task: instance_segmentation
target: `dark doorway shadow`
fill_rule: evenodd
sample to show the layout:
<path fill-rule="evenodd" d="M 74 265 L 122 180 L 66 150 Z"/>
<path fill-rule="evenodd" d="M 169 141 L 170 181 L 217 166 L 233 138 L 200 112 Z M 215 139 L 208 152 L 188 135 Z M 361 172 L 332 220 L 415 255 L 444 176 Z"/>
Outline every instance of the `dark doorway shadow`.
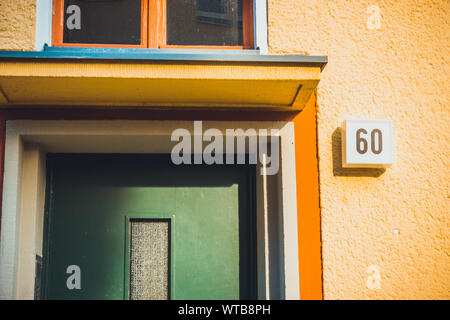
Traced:
<path fill-rule="evenodd" d="M 366 177 L 378 177 L 382 175 L 386 170 L 385 168 L 343 168 L 342 163 L 342 128 L 340 127 L 333 131 L 332 137 L 332 146 L 333 168 L 333 176 L 345 176 Z"/>

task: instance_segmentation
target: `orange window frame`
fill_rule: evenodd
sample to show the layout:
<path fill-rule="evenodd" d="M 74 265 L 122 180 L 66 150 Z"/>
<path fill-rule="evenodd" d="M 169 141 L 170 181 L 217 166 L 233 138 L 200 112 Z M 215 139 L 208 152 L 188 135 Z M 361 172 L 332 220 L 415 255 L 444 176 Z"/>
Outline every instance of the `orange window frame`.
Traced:
<path fill-rule="evenodd" d="M 166 27 L 167 23 L 166 16 L 166 0 L 142 0 L 142 14 L 141 37 L 141 45 L 103 44 L 66 43 L 63 40 L 64 12 L 64 0 L 53 0 L 53 25 L 52 40 L 53 46 L 70 47 L 109 47 L 132 48 L 157 48 L 210 49 L 254 49 L 254 25 L 253 0 L 243 0 L 243 15 L 242 19 L 243 29 L 243 46 L 225 46 L 167 45 L 167 38 Z"/>
<path fill-rule="evenodd" d="M 242 6 L 243 42 L 243 46 L 206 46 L 172 45 L 168 45 L 166 41 L 167 40 L 166 25 L 167 27 L 166 0 L 150 0 L 149 7 L 149 45 L 150 48 L 189 48 L 196 49 L 194 48 L 205 49 L 254 49 L 254 32 L 253 24 L 254 20 L 253 15 L 253 0 L 243 0 Z"/>
<path fill-rule="evenodd" d="M 141 0 L 142 5 L 141 8 L 141 43 L 138 45 L 114 44 L 71 43 L 63 43 L 64 17 L 64 0 L 53 0 L 52 35 L 52 45 L 62 47 L 90 47 L 133 48 L 148 48 L 148 13 L 149 1 L 153 0 Z"/>

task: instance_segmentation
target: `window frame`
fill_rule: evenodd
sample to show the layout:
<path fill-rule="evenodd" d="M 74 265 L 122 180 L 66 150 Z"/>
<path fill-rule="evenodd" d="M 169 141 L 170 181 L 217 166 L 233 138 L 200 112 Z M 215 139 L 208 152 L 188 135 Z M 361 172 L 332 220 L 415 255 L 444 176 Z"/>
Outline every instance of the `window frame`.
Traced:
<path fill-rule="evenodd" d="M 142 18 L 141 27 L 141 44 L 137 45 L 115 44 L 69 43 L 63 43 L 64 19 L 64 0 L 53 0 L 52 21 L 52 46 L 59 47 L 85 47 L 128 48 L 173 49 L 233 49 L 242 50 L 255 48 L 255 37 L 254 4 L 255 0 L 243 0 L 242 15 L 243 45 L 239 46 L 223 46 L 201 45 L 167 45 L 167 36 L 166 29 L 167 23 L 166 4 L 166 0 L 142 0 L 142 9 L 141 14 Z"/>

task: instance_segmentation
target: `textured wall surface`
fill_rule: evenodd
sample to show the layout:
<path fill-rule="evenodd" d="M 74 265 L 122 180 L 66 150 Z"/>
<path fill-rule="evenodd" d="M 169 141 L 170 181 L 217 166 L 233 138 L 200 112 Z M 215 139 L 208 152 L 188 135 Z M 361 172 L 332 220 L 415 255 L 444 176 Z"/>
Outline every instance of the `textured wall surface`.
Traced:
<path fill-rule="evenodd" d="M 393 298 L 450 298 L 450 259 L 449 186 L 448 173 L 450 153 L 450 88 L 449 84 L 450 28 L 450 0 L 268 0 L 269 36 L 269 49 L 272 54 L 304 53 L 314 55 L 328 55 L 329 63 L 324 70 L 318 91 L 318 127 L 324 279 L 324 295 L 326 299 Z M 345 170 L 340 167 L 340 122 L 348 117 L 361 118 L 387 118 L 393 120 L 396 145 L 394 165 L 384 172 L 379 170 Z M 0 0 L 0 50 L 34 50 L 36 0 Z M 371 29 L 373 12 L 367 9 L 374 4 L 380 8 L 381 28 Z M 372 265 L 380 272 L 380 289 L 370 289 L 366 282 L 374 277 Z"/>
<path fill-rule="evenodd" d="M 36 8 L 36 0 L 0 0 L 0 50 L 34 50 L 35 32 Z"/>
<path fill-rule="evenodd" d="M 450 149 L 450 88 L 449 84 L 450 28 L 450 0 L 347 1 L 339 0 L 269 0 L 269 52 L 275 54 L 298 53 L 329 56 L 329 63 L 324 70 L 318 91 L 318 122 L 324 281 L 324 299 L 395 298 L 411 299 L 416 298 L 450 298 L 449 180 L 448 175 Z M 339 128 L 346 117 L 365 118 L 387 118 L 393 120 L 396 146 L 394 165 L 384 172 L 377 170 L 344 170 L 340 168 Z M 368 9 L 370 5 L 378 5 L 381 13 L 381 29 L 370 29 Z M 375 265 L 380 275 L 380 289 L 368 289 L 367 281 L 375 276 L 369 265 Z"/>

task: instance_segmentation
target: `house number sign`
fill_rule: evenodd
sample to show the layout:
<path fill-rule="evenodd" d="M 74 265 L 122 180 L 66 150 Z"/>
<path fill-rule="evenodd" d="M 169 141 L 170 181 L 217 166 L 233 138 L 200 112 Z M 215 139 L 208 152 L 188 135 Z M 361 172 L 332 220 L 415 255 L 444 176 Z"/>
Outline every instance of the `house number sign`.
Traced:
<path fill-rule="evenodd" d="M 393 128 L 391 120 L 366 120 L 348 119 L 344 121 L 342 128 L 342 153 L 343 167 L 368 167 L 366 168 L 388 167 L 392 165 L 393 161 Z"/>

